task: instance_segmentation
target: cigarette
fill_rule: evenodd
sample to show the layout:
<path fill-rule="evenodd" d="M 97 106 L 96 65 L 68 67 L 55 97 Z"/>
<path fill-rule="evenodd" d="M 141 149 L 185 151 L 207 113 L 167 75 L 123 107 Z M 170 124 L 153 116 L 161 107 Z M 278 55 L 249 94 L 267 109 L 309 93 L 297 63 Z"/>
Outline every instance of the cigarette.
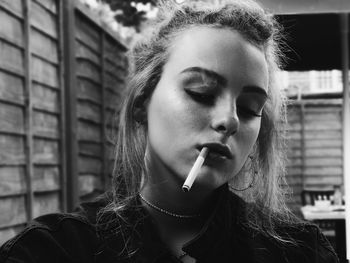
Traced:
<path fill-rule="evenodd" d="M 193 183 L 198 175 L 200 170 L 209 151 L 210 150 L 206 147 L 203 147 L 193 166 L 190 171 L 182 187 L 182 190 L 185 192 L 189 192 L 193 184 Z"/>

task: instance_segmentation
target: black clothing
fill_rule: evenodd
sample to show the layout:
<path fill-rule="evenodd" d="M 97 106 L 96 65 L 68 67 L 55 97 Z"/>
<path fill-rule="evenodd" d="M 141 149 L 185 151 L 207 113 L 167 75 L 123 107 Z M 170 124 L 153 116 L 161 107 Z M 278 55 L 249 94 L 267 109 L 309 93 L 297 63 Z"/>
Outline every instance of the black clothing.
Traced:
<path fill-rule="evenodd" d="M 96 224 L 96 217 L 98 210 L 107 204 L 108 194 L 93 202 L 82 204 L 76 212 L 69 214 L 51 214 L 38 217 L 20 234 L 3 245 L 0 250 L 0 262 L 32 263 L 63 262 L 67 263 L 80 262 L 88 263 L 155 262 L 182 262 L 172 255 L 159 238 L 154 224 L 148 213 L 140 206 L 130 210 L 126 215 L 127 221 L 122 221 L 111 212 L 104 213 L 98 220 L 99 224 Z M 185 245 L 183 250 L 200 263 L 213 262 L 246 262 L 281 263 L 285 262 L 294 263 L 309 263 L 338 262 L 337 256 L 329 243 L 315 225 L 303 223 L 293 226 L 282 226 L 277 229 L 282 236 L 289 236 L 298 240 L 298 245 L 281 243 L 270 237 L 265 236 L 250 229 L 244 223 L 244 214 L 247 204 L 241 199 L 227 190 L 221 196 L 200 233 L 196 238 Z M 125 246 L 126 242 L 130 246 Z"/>

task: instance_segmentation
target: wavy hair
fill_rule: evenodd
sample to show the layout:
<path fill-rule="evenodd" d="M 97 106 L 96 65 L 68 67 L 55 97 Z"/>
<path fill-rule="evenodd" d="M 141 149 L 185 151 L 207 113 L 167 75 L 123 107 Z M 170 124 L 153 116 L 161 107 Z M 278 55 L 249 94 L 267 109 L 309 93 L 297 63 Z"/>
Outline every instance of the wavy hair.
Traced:
<path fill-rule="evenodd" d="M 246 40 L 264 52 L 268 67 L 269 80 L 268 89 L 268 98 L 262 113 L 261 125 L 252 160 L 255 169 L 252 173 L 242 172 L 248 170 L 245 166 L 230 184 L 236 187 L 243 186 L 247 178 L 256 174 L 254 186 L 245 191 L 235 192 L 248 202 L 252 202 L 248 220 L 250 227 L 267 234 L 282 242 L 287 240 L 281 238 L 275 231 L 276 222 L 292 222 L 294 218 L 285 204 L 284 176 L 285 172 L 285 158 L 283 134 L 286 117 L 286 101 L 278 85 L 276 75 L 281 66 L 280 38 L 280 30 L 272 15 L 264 11 L 257 3 L 247 0 L 233 0 L 229 1 L 220 1 L 220 4 L 186 1 L 182 4 L 177 4 L 172 1 L 162 1 L 159 6 L 159 16 L 152 26 L 152 31 L 136 43 L 130 52 L 131 64 L 130 79 L 128 85 L 127 93 L 120 116 L 118 137 L 115 154 L 115 165 L 113 175 L 113 189 L 114 199 L 106 209 L 112 210 L 120 216 L 125 209 L 133 205 L 141 186 L 142 174 L 146 171 L 144 159 L 146 145 L 147 129 L 145 103 L 152 94 L 161 76 L 163 67 L 169 56 L 169 49 L 175 37 L 182 32 L 192 27 L 203 26 L 214 28 L 223 28 L 239 32 Z"/>

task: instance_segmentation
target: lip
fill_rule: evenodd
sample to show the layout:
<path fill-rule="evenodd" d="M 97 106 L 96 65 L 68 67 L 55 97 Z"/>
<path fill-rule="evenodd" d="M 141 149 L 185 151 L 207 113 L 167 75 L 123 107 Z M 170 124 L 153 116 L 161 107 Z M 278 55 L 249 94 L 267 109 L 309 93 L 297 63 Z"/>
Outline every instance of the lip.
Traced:
<path fill-rule="evenodd" d="M 233 155 L 228 145 L 219 143 L 212 142 L 210 143 L 206 143 L 201 145 L 201 148 L 206 147 L 209 149 L 209 154 L 212 153 L 213 153 L 220 156 L 224 157 L 228 159 L 232 159 L 233 157 Z"/>

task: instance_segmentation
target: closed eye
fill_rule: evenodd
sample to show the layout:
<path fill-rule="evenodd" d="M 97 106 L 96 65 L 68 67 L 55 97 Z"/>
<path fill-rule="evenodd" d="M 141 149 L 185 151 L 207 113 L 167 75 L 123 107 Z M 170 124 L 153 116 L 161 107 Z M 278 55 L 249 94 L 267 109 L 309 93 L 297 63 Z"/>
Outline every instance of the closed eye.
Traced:
<path fill-rule="evenodd" d="M 185 90 L 188 95 L 190 95 L 191 98 L 200 103 L 209 104 L 213 104 L 215 99 L 215 96 L 212 94 L 205 93 L 199 92 L 195 92 L 191 90 Z"/>
<path fill-rule="evenodd" d="M 244 117 L 250 119 L 248 118 L 258 117 L 262 117 L 262 115 L 246 107 L 239 106 L 237 109 L 239 115 L 242 115 Z"/>

